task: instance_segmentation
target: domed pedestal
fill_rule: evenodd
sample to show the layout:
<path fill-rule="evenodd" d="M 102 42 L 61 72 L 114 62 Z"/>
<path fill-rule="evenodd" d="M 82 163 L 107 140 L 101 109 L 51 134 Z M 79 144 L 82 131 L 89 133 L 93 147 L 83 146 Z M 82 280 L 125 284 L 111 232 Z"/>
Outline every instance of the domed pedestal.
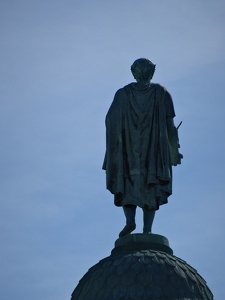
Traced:
<path fill-rule="evenodd" d="M 130 234 L 128 235 L 123 237 L 116 240 L 115 244 L 115 248 L 112 250 L 112 254 L 138 250 L 150 250 L 162 251 L 169 254 L 173 254 L 173 250 L 169 247 L 169 242 L 167 238 L 161 235 L 155 234 Z"/>
<path fill-rule="evenodd" d="M 91 268 L 83 277 L 73 292 L 71 300 L 155 300 L 159 299 L 164 300 L 168 299 L 173 300 L 212 300 L 213 296 L 204 279 L 198 274 L 196 270 L 181 259 L 173 255 L 173 252 L 169 245 L 168 239 L 160 235 L 150 234 L 130 234 L 117 240 L 110 256 L 105 258 Z"/>

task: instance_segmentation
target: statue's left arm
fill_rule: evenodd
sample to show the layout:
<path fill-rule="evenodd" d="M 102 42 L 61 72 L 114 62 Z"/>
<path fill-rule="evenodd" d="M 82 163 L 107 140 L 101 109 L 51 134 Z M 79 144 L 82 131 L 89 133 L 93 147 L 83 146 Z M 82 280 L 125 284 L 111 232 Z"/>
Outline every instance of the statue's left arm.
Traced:
<path fill-rule="evenodd" d="M 174 121 L 175 113 L 172 99 L 170 94 L 166 91 L 165 93 L 165 97 L 166 117 L 166 122 L 168 138 L 172 165 L 175 166 L 179 164 L 181 164 L 181 160 L 183 156 L 179 151 L 180 146 L 179 142 L 178 131 L 174 123 Z"/>
<path fill-rule="evenodd" d="M 180 143 L 179 145 L 178 131 L 174 124 L 174 121 L 172 117 L 167 117 L 167 128 L 169 144 L 172 165 L 175 166 L 179 164 L 181 164 L 181 160 L 183 157 L 183 156 L 180 152 L 179 154 Z"/>

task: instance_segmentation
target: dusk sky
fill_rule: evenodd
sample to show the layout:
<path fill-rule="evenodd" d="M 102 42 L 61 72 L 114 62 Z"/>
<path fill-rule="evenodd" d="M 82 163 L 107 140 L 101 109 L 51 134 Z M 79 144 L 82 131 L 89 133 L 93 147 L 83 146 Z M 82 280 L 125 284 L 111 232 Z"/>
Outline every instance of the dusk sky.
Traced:
<path fill-rule="evenodd" d="M 112 194 L 106 190 L 105 173 L 102 169 L 105 149 L 105 116 L 117 90 L 134 80 L 129 69 L 134 60 L 144 56 L 157 65 L 153 82 L 162 84 L 172 95 L 176 112 L 175 125 L 183 121 L 179 131 L 181 152 L 184 156 L 182 165 L 173 168 L 173 193 L 167 205 L 162 206 L 156 214 L 152 232 L 167 236 L 174 254 L 195 268 L 206 281 L 216 300 L 224 300 L 225 290 L 225 233 L 225 186 L 224 182 L 225 156 L 225 32 L 225 2 L 221 0 L 214 1 L 204 0 L 146 0 L 84 1 L 68 0 L 0 0 L 0 51 L 1 55 L 0 118 L 1 149 L 0 226 L 0 281 L 1 299 L 67 300 L 83 275 L 95 264 L 110 254 L 119 233 L 125 224 L 123 210 L 114 206 Z M 142 213 L 140 208 L 137 213 L 137 228 L 134 233 L 142 232 Z"/>

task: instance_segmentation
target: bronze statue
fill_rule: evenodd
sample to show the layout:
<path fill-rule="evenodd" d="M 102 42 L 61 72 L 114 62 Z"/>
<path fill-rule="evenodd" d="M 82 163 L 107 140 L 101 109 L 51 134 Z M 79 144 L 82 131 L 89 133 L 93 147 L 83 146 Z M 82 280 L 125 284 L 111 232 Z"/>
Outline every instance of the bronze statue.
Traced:
<path fill-rule="evenodd" d="M 143 233 L 151 233 L 152 225 L 155 215 L 155 211 L 159 209 L 159 206 L 168 202 L 168 198 L 172 193 L 172 167 L 181 163 L 182 154 L 178 151 L 179 146 L 178 133 L 173 120 L 175 113 L 172 98 L 166 89 L 158 84 L 150 83 L 155 71 L 155 65 L 149 60 L 145 58 L 139 58 L 131 65 L 131 71 L 137 82 L 131 83 L 120 89 L 116 93 L 113 101 L 106 116 L 106 152 L 103 167 L 106 172 L 107 189 L 114 194 L 114 205 L 123 207 L 126 219 L 126 225 L 119 235 L 121 237 L 130 233 L 136 228 L 135 221 L 135 215 L 137 206 L 143 209 L 144 224 Z"/>

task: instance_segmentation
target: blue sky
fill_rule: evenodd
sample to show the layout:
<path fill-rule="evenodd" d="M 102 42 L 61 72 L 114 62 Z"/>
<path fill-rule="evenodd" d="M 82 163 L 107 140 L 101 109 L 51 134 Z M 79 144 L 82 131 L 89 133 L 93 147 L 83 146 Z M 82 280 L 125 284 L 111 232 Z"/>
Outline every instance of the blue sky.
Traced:
<path fill-rule="evenodd" d="M 176 113 L 175 123 L 184 122 L 179 130 L 181 148 L 184 158 L 181 166 L 174 168 L 174 178 L 173 193 L 168 204 L 161 208 L 156 215 L 153 232 L 167 237 L 175 255 L 188 262 L 205 278 L 216 299 L 223 299 L 225 292 L 224 230 L 225 226 L 224 180 L 225 150 L 224 132 L 225 38 L 225 5 L 224 1 L 192 0 L 185 1 L 167 0 L 78 1 L 66 0 L 62 1 L 2 0 L 0 4 L 1 98 L 0 103 L 1 165 L 0 256 L 1 264 L 0 281 L 2 298 L 9 300 L 16 299 L 50 300 L 70 299 L 70 295 L 84 273 L 101 259 L 109 255 L 125 221 L 122 210 L 113 206 L 113 196 L 105 189 L 105 174 L 101 169 L 105 148 L 105 135 L 104 118 L 117 89 L 133 81 L 129 67 L 136 58 L 147 57 L 157 65 L 153 81 L 163 84 L 173 96 Z M 139 209 L 137 216 L 137 233 L 142 231 L 142 215 Z"/>

